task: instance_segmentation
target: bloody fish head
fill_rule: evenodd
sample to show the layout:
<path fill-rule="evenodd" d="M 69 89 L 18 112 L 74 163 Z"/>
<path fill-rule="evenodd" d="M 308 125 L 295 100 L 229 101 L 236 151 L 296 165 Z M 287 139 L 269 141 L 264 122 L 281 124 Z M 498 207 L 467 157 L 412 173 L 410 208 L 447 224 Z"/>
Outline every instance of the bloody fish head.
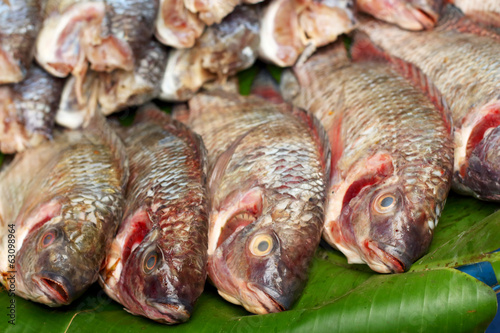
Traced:
<path fill-rule="evenodd" d="M 260 314 L 283 311 L 289 309 L 300 294 L 306 282 L 310 259 L 319 241 L 319 234 L 320 223 L 314 223 L 314 219 L 320 219 L 321 212 L 314 203 L 287 199 L 279 200 L 273 200 L 268 196 L 268 203 L 249 205 L 258 209 L 246 209 L 242 206 L 227 216 L 218 239 L 217 246 L 209 259 L 208 269 L 209 275 L 216 286 L 220 295 L 230 302 L 244 306 L 250 312 Z M 292 225 L 288 219 L 306 220 L 310 223 L 300 224 L 300 227 Z M 275 201 L 274 205 L 269 203 Z"/>
<path fill-rule="evenodd" d="M 500 126 L 487 130 L 482 140 L 473 148 L 468 161 L 468 166 L 465 172 L 464 185 L 474 192 L 474 195 L 484 200 L 499 200 L 500 196 L 500 151 L 498 147 L 500 147 Z"/>
<path fill-rule="evenodd" d="M 53 223 L 49 222 L 29 233 L 18 252 L 17 263 L 17 270 L 20 278 L 19 282 L 23 284 L 30 299 L 41 301 L 50 306 L 67 305 L 82 294 L 92 283 L 96 281 L 99 267 L 104 256 L 105 246 L 105 240 L 94 223 L 83 221 L 70 221 L 66 220 Z"/>
<path fill-rule="evenodd" d="M 344 203 L 339 223 L 344 243 L 349 245 L 358 254 L 362 261 L 367 263 L 373 270 L 383 273 L 400 273 L 408 270 L 411 265 L 427 248 L 431 240 L 432 235 L 429 231 L 426 215 L 423 210 L 414 210 L 414 205 L 405 195 L 404 189 L 393 181 L 392 177 L 377 185 L 364 187 L 351 199 Z"/>
<path fill-rule="evenodd" d="M 169 245 L 162 245 L 161 232 L 157 229 L 152 229 L 137 247 L 133 249 L 124 265 L 120 280 L 120 293 L 123 304 L 133 313 L 142 313 L 147 317 L 166 324 L 173 324 L 187 321 L 191 314 L 194 303 L 198 296 L 201 282 L 190 283 L 201 279 L 194 278 L 190 279 L 186 274 L 190 274 L 189 268 L 185 270 L 189 264 L 175 258 L 170 252 Z"/>

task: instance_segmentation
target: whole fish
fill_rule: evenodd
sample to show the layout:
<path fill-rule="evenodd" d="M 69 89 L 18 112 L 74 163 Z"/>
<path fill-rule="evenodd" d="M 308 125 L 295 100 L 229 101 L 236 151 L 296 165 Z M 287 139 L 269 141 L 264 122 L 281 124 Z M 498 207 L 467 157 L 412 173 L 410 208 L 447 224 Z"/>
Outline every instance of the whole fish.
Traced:
<path fill-rule="evenodd" d="M 439 15 L 443 0 L 355 0 L 356 8 L 361 11 L 370 14 L 376 18 L 386 22 L 395 24 L 402 28 L 410 30 L 423 30 L 433 28 L 439 19 Z"/>
<path fill-rule="evenodd" d="M 32 66 L 28 71 L 25 80 L 19 83 L 6 85 L 0 85 L 0 152 L 9 154 L 22 151 L 27 148 L 34 147 L 51 138 L 54 125 L 54 119 L 63 86 L 63 80 L 55 78 L 36 66 Z"/>
<path fill-rule="evenodd" d="M 152 105 L 143 108 L 138 114 L 134 125 L 121 132 L 125 142 L 130 161 L 130 179 L 127 192 L 124 217 L 109 251 L 100 278 L 100 283 L 109 296 L 124 305 L 129 312 L 147 317 L 166 324 L 173 324 L 183 322 L 189 319 L 195 302 L 203 290 L 206 277 L 208 213 L 208 202 L 205 184 L 206 178 L 206 168 L 205 149 L 200 137 Z"/>
<path fill-rule="evenodd" d="M 202 136 L 208 151 L 209 189 L 211 200 L 209 223 L 208 257 L 208 272 L 220 295 L 230 302 L 244 306 L 248 311 L 260 314 L 287 310 L 300 295 L 308 276 L 309 265 L 320 239 L 323 222 L 323 210 L 326 192 L 326 175 L 329 171 L 329 161 L 328 138 L 314 117 L 287 104 L 274 105 L 258 97 L 244 97 L 237 94 L 218 90 L 197 95 L 189 101 L 189 114 L 185 117 L 188 125 Z"/>
<path fill-rule="evenodd" d="M 89 61 L 93 70 L 98 71 L 110 71 L 117 69 L 132 70 L 134 63 L 134 53 L 149 42 L 154 32 L 154 20 L 158 7 L 158 0 L 105 0 L 98 1 L 82 0 L 48 0 L 45 8 L 43 26 L 37 38 L 35 55 L 37 60 L 45 70 L 55 76 L 64 77 L 71 73 L 82 80 L 87 70 Z"/>
<path fill-rule="evenodd" d="M 57 133 L 53 141 L 16 155 L 14 159 L 0 174 L 0 225 L 1 229 L 0 248 L 0 264 L 1 282 L 7 287 L 13 276 L 15 283 L 15 293 L 24 298 L 51 306 L 68 305 L 97 280 L 99 271 L 122 214 L 123 192 L 128 176 L 128 164 L 125 149 L 118 137 L 107 126 L 103 118 L 94 118 L 87 129 Z"/>
<path fill-rule="evenodd" d="M 477 25 L 463 16 L 459 10 L 450 5 L 445 10 L 441 21 L 433 31 L 411 33 L 380 22 L 368 21 L 363 24 L 362 28 L 376 44 L 392 54 L 418 66 L 430 77 L 446 99 L 451 109 L 455 131 L 455 150 L 453 185 L 454 189 L 480 199 L 500 201 L 500 157 L 498 147 L 500 143 L 500 63 L 497 56 L 500 51 L 500 35 Z"/>
<path fill-rule="evenodd" d="M 207 28 L 203 34 L 192 48 L 188 49 L 170 51 L 168 61 L 161 85 L 160 98 L 169 101 L 184 101 L 189 99 L 201 88 L 204 83 L 217 79 L 222 82 L 238 72 L 251 66 L 257 60 L 259 41 L 259 10 L 253 6 L 239 6 L 219 24 L 215 24 Z"/>
<path fill-rule="evenodd" d="M 259 53 L 262 58 L 282 67 L 292 66 L 303 52 L 309 55 L 318 47 L 326 45 L 336 40 L 339 35 L 350 32 L 354 27 L 354 19 L 350 8 L 352 1 L 348 0 L 274 0 L 269 2 L 262 15 L 261 22 Z"/>
<path fill-rule="evenodd" d="M 6 0 L 0 2 L 0 84 L 9 83 L 15 83 L 21 81 L 25 76 L 32 61 L 34 48 L 33 48 L 36 37 L 41 25 L 44 0 Z"/>
<path fill-rule="evenodd" d="M 375 271 L 382 273 L 401 272 L 408 270 L 412 263 L 427 251 L 450 188 L 452 171 L 453 151 L 450 122 L 447 118 L 446 107 L 435 88 L 416 68 L 401 61 L 394 66 L 382 57 L 377 58 L 377 52 L 367 41 L 360 38 L 352 48 L 353 63 L 349 60 L 343 44 L 337 44 L 318 53 L 303 64 L 295 66 L 293 70 L 296 76 L 295 89 L 289 72 L 283 79 L 284 96 L 295 104 L 312 112 L 320 119 L 330 138 L 332 154 L 332 168 L 323 236 L 326 241 L 344 253 L 350 263 L 366 263 Z M 419 86 L 428 87 L 429 95 L 436 101 L 436 105 L 420 90 Z M 415 76 L 404 78 L 397 69 L 401 67 Z"/>

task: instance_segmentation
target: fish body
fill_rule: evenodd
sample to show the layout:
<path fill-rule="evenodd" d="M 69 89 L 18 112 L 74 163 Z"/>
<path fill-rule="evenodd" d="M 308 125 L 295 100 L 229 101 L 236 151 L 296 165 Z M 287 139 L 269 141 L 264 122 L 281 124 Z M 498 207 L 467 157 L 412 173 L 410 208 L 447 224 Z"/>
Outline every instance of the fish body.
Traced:
<path fill-rule="evenodd" d="M 329 169 L 329 153 L 326 135 L 312 116 L 287 104 L 275 105 L 257 97 L 244 97 L 234 93 L 215 90 L 211 92 L 198 94 L 189 101 L 189 114 L 186 118 L 187 124 L 203 137 L 208 153 L 210 207 L 208 257 L 208 272 L 220 295 L 230 302 L 243 305 L 248 311 L 259 314 L 287 310 L 299 296 L 307 279 L 309 264 L 319 242 L 322 228 L 325 197 L 326 174 Z"/>
<path fill-rule="evenodd" d="M 269 2 L 264 10 L 261 20 L 259 54 L 264 59 L 282 67 L 292 66 L 303 52 L 311 53 L 317 48 L 328 44 L 336 40 L 339 35 L 349 32 L 354 29 L 354 19 L 351 9 L 352 1 L 346 0 L 309 0 L 305 1 L 291 0 L 275 0 Z"/>
<path fill-rule="evenodd" d="M 477 25 L 466 18 L 454 7 L 448 6 L 442 19 L 434 30 L 415 33 L 411 33 L 379 22 L 372 21 L 364 23 L 362 28 L 376 44 L 388 52 L 420 67 L 422 71 L 432 79 L 449 104 L 455 129 L 455 138 L 453 187 L 460 192 L 468 194 L 480 199 L 500 201 L 500 160 L 497 149 L 487 150 L 498 145 L 497 128 L 500 124 L 500 102 L 499 98 L 500 68 L 498 57 L 500 50 L 500 36 L 494 32 Z"/>
<path fill-rule="evenodd" d="M 123 144 L 101 118 L 95 118 L 88 128 L 56 134 L 53 141 L 16 155 L 14 159 L 0 174 L 0 225 L 2 229 L 0 244 L 2 284 L 7 285 L 10 271 L 15 271 L 16 295 L 51 306 L 67 305 L 80 295 L 96 280 L 107 249 L 115 232 L 122 214 L 124 185 L 128 176 L 128 162 Z M 12 247 L 8 232 L 11 228 L 15 237 L 15 258 L 10 256 Z"/>
<path fill-rule="evenodd" d="M 134 63 L 134 53 L 149 42 L 154 30 L 153 22 L 158 8 L 158 0 L 143 1 L 133 0 L 80 1 L 76 0 L 48 0 L 45 11 L 43 26 L 37 38 L 35 57 L 42 67 L 54 76 L 65 77 L 70 73 L 80 78 L 84 77 L 90 61 L 90 68 L 96 71 L 110 71 L 117 69 L 132 70 Z"/>
<path fill-rule="evenodd" d="M 370 14 L 376 18 L 389 23 L 395 24 L 404 29 L 417 31 L 433 28 L 439 19 L 439 15 L 443 0 L 356 0 L 356 6 L 358 10 Z"/>
<path fill-rule="evenodd" d="M 355 61 L 350 61 L 342 44 L 337 44 L 318 53 L 303 64 L 294 66 L 295 77 L 283 77 L 283 93 L 285 98 L 313 113 L 319 118 L 329 135 L 332 153 L 332 165 L 323 237 L 330 244 L 344 253 L 350 263 L 367 263 L 374 271 L 385 273 L 406 271 L 427 250 L 450 188 L 453 154 L 450 123 L 446 120 L 445 111 L 437 109 L 427 96 L 402 76 L 387 61 L 367 59 L 366 54 L 374 54 L 373 49 L 352 55 Z M 292 89 L 291 78 L 297 80 L 298 87 Z"/>
<path fill-rule="evenodd" d="M 452 3 L 468 16 L 469 16 L 483 23 L 497 27 L 500 27 L 500 2 L 496 0 L 485 0 L 481 1 L 469 0 L 451 0 L 450 2 Z"/>
<path fill-rule="evenodd" d="M 208 201 L 205 184 L 206 176 L 205 150 L 201 139 L 183 125 L 150 104 L 139 111 L 135 124 L 121 132 L 125 142 L 130 160 L 130 179 L 127 191 L 124 217 L 108 253 L 99 281 L 109 296 L 124 305 L 129 312 L 147 317 L 166 324 L 173 324 L 183 322 L 189 319 L 195 302 L 203 290 L 206 277 Z"/>
<path fill-rule="evenodd" d="M 18 83 L 0 86 L 0 152 L 10 154 L 22 151 L 28 148 L 34 147 L 51 138 L 54 124 L 54 119 L 63 86 L 63 81 L 50 75 L 37 66 L 32 66 L 28 71 L 24 80 Z"/>
<path fill-rule="evenodd" d="M 219 24 L 209 26 L 191 49 L 170 50 L 165 71 L 162 80 L 160 98 L 169 101 L 184 101 L 190 98 L 207 82 L 217 79 L 222 82 L 238 72 L 251 66 L 257 60 L 259 41 L 259 10 L 254 6 L 239 6 Z"/>
<path fill-rule="evenodd" d="M 43 0 L 10 0 L 0 2 L 0 84 L 20 82 L 24 78 L 31 63 L 34 54 L 34 50 L 33 46 L 42 22 L 43 4 Z"/>

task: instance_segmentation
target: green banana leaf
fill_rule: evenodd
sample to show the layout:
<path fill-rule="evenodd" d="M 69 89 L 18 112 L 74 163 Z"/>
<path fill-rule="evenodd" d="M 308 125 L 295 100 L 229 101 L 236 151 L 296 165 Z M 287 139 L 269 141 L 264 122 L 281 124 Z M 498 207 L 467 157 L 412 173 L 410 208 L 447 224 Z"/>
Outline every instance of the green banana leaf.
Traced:
<path fill-rule="evenodd" d="M 451 194 L 436 230 L 434 239 L 428 253 L 413 265 L 411 271 L 403 274 L 387 275 L 374 273 L 365 265 L 349 265 L 342 254 L 329 248 L 319 248 L 314 258 L 308 283 L 301 297 L 290 311 L 265 315 L 251 315 L 242 308 L 224 301 L 208 283 L 195 308 L 192 318 L 185 324 L 168 327 L 138 316 L 134 316 L 123 310 L 121 305 L 113 301 L 95 284 L 79 299 L 69 306 L 58 308 L 51 308 L 16 297 L 10 298 L 5 290 L 0 293 L 0 302 L 3 313 L 0 320 L 0 332 L 12 333 L 23 332 L 71 333 L 84 332 L 163 332 L 167 331 L 198 332 L 270 332 L 274 331 L 289 332 L 483 332 L 495 315 L 497 308 L 496 295 L 490 287 L 472 277 L 453 268 L 465 264 L 486 261 L 490 261 L 499 275 L 500 252 L 491 253 L 499 247 L 498 236 L 500 232 L 500 211 L 496 212 L 498 205 Z M 9 324 L 10 303 L 11 299 L 15 299 L 15 325 Z"/>

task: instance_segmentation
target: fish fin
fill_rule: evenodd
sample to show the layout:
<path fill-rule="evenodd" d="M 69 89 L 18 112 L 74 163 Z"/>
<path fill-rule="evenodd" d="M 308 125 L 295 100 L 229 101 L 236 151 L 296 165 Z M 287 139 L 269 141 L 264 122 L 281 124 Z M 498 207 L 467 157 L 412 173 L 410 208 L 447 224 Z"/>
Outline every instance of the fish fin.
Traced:
<path fill-rule="evenodd" d="M 105 117 L 100 112 L 96 112 L 83 130 L 84 135 L 92 142 L 96 142 L 94 137 L 97 137 L 110 147 L 115 160 L 118 161 L 119 165 L 122 170 L 122 180 L 121 184 L 125 189 L 129 174 L 129 162 L 128 157 L 124 143 L 113 129 L 108 125 Z"/>
<path fill-rule="evenodd" d="M 325 175 L 329 176 L 331 170 L 332 154 L 330 140 L 328 134 L 324 128 L 321 124 L 320 120 L 310 112 L 306 111 L 303 109 L 292 106 L 288 104 L 285 112 L 290 112 L 293 116 L 306 126 L 318 149 L 322 158 L 322 165 L 325 171 Z M 337 143 L 333 143 L 334 146 Z"/>
<path fill-rule="evenodd" d="M 467 33 L 476 35 L 481 36 L 493 38 L 500 41 L 500 34 L 484 25 L 480 23 L 474 21 L 474 16 L 472 19 L 464 15 L 464 13 L 458 8 L 450 4 L 444 7 L 442 11 L 442 15 L 439 21 L 436 29 L 441 30 L 453 30 L 462 33 Z"/>
<path fill-rule="evenodd" d="M 338 170 L 337 165 L 343 153 L 342 127 L 343 115 L 342 110 L 333 110 L 334 114 L 334 118 L 332 122 L 332 127 L 328 131 L 328 136 L 330 141 L 331 157 L 331 165 L 330 180 L 334 179 L 336 171 Z"/>
<path fill-rule="evenodd" d="M 367 60 L 382 61 L 386 62 L 392 66 L 397 72 L 414 86 L 425 94 L 441 114 L 445 125 L 450 135 L 453 130 L 453 126 L 451 112 L 447 103 L 444 97 L 434 84 L 432 80 L 419 68 L 413 64 L 402 59 L 391 55 L 379 47 L 374 44 L 364 32 L 358 32 L 355 36 L 353 45 L 351 49 L 352 56 L 355 61 Z"/>
<path fill-rule="evenodd" d="M 208 186 L 210 194 L 210 197 L 213 197 L 214 192 L 218 187 L 218 185 L 223 176 L 228 165 L 234 153 L 239 145 L 245 137 L 259 127 L 257 126 L 252 129 L 241 135 L 237 138 L 233 142 L 227 149 L 218 156 L 215 163 L 208 173 L 209 175 Z"/>
<path fill-rule="evenodd" d="M 264 70 L 260 70 L 254 80 L 252 84 L 250 93 L 261 97 L 275 104 L 279 104 L 284 102 L 283 98 L 281 95 L 280 90 L 278 84 L 271 76 L 268 72 Z"/>

